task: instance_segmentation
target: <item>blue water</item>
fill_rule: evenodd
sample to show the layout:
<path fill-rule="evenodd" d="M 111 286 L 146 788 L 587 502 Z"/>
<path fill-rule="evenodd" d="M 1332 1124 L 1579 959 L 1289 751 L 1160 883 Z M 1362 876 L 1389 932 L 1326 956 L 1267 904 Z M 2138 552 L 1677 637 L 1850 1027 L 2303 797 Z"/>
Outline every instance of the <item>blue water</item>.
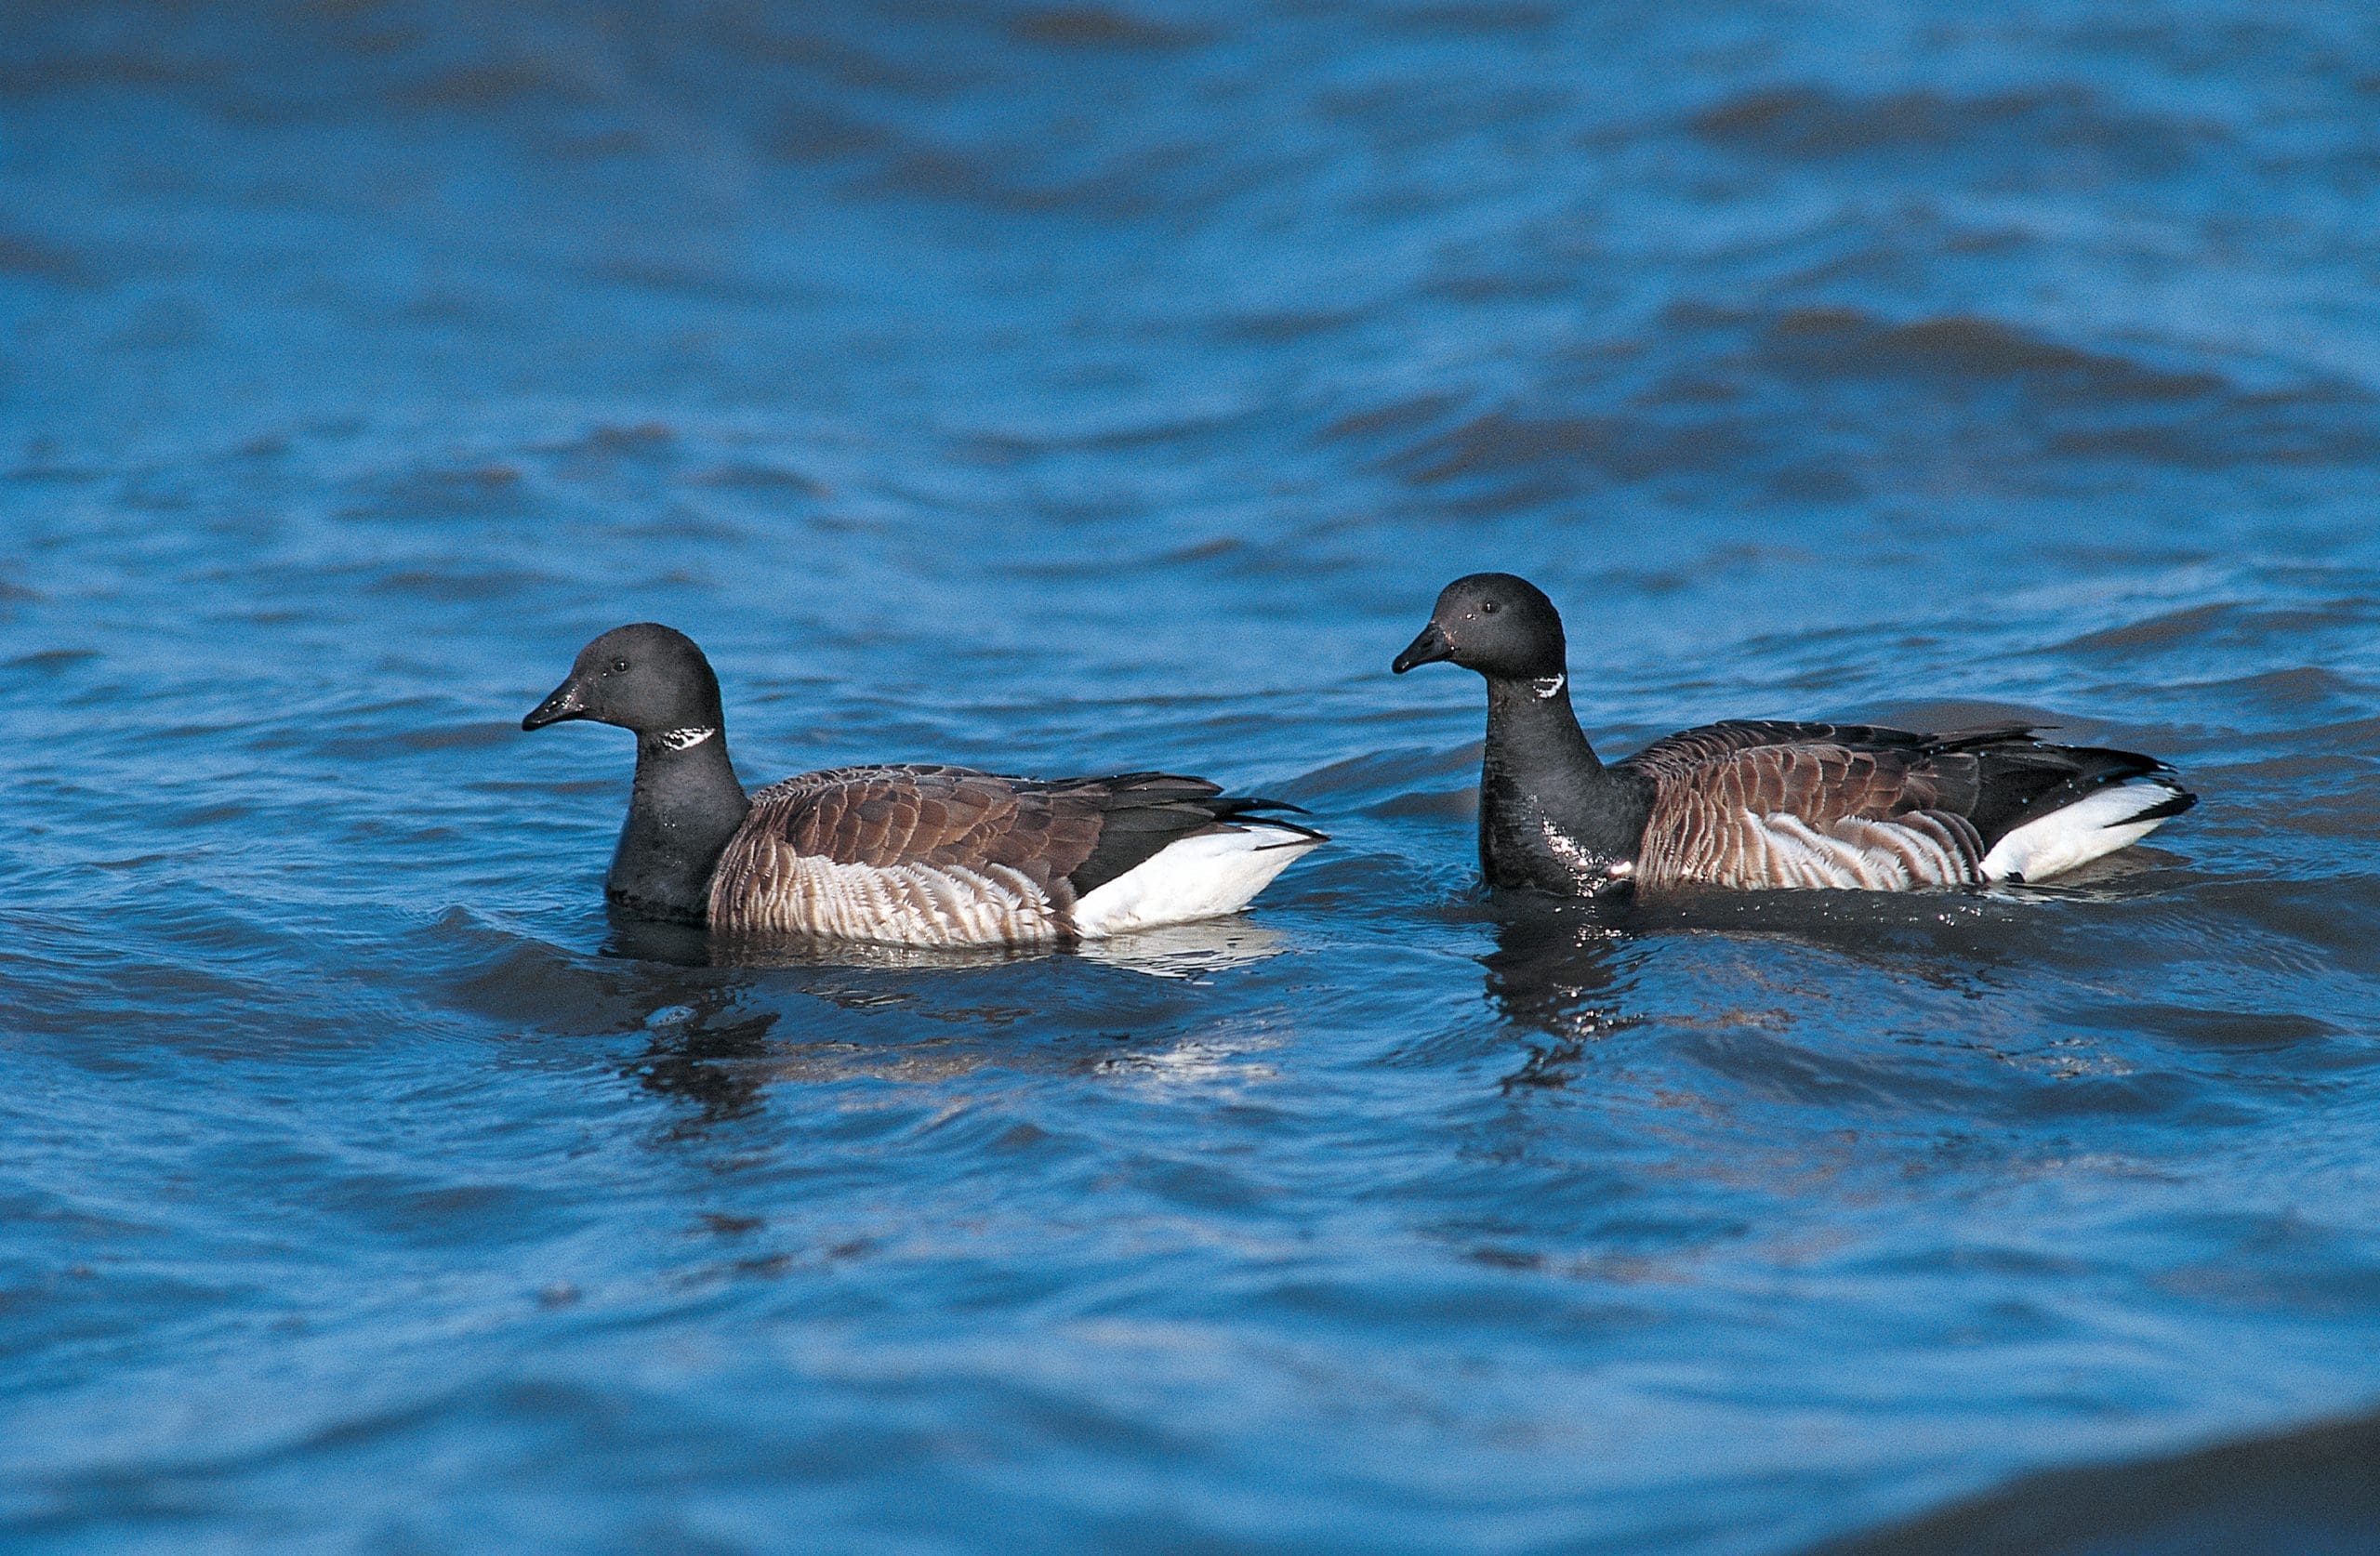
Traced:
<path fill-rule="evenodd" d="M 2357 4 L 1453 5 L 445 5 L 0 8 L 0 761 L 17 834 L 0 862 L 0 1531 L 11 1549 L 1792 1552 L 2046 1470 L 2180 1452 L 2380 1404 L 2380 529 L 2379 22 Z M 629 772 L 616 731 L 516 727 L 596 630 L 664 619 L 711 651 L 747 782 L 853 759 L 942 759 L 1041 774 L 1169 766 L 1308 805 L 1338 839 L 1222 929 L 1088 956 L 707 966 L 700 943 L 606 922 L 599 890 Z M 1532 575 L 1568 611 L 1577 700 L 1606 751 L 1712 717 L 2031 718 L 2177 761 L 2205 801 L 2144 848 L 2061 887 L 2004 897 L 1714 903 L 1608 917 L 1479 898 L 1470 851 L 1480 689 L 1461 672 L 1385 673 L 1448 577 L 1488 565 Z"/>

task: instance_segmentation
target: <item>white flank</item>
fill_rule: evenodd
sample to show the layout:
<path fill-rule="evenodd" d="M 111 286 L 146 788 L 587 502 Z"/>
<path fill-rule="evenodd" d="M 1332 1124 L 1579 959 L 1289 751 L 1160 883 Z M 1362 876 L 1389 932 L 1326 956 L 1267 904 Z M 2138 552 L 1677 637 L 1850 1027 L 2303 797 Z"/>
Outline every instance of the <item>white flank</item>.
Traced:
<path fill-rule="evenodd" d="M 1970 878 L 1958 837 L 1941 818 L 1921 814 L 1884 819 L 1844 817 L 1817 827 L 1792 812 L 1741 813 L 1740 826 L 1749 826 L 1763 851 L 1759 872 L 1749 884 L 1760 887 L 1899 890 L 1964 884 Z"/>
<path fill-rule="evenodd" d="M 976 870 L 916 863 L 886 866 L 851 864 L 785 851 L 765 889 L 731 906 L 713 897 L 712 922 L 732 924 L 736 930 L 822 936 L 832 939 L 924 947 L 1047 944 L 1059 935 L 1045 892 L 1021 872 L 999 864 Z"/>
<path fill-rule="evenodd" d="M 2138 821 L 2138 815 L 2182 792 L 2172 782 L 2154 775 L 2133 779 L 2096 791 L 2077 801 L 2016 828 L 2003 837 L 1980 863 L 1979 873 L 1987 882 L 2015 877 L 2040 882 L 2138 841 L 2170 817 Z"/>
<path fill-rule="evenodd" d="M 1285 828 L 1259 824 L 1228 824 L 1177 840 L 1141 864 L 1081 897 L 1072 916 L 1078 933 L 1090 939 L 1239 912 L 1292 861 L 1319 845 L 1320 840 Z"/>

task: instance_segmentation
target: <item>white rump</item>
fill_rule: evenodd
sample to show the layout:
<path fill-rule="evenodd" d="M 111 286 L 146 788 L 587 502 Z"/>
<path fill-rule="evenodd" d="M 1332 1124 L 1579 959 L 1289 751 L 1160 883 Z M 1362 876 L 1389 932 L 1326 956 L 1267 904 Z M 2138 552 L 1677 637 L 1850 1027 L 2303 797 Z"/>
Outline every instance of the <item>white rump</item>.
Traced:
<path fill-rule="evenodd" d="M 1177 840 L 1134 868 L 1084 895 L 1076 905 L 1072 918 L 1078 933 L 1089 939 L 1239 912 L 1290 863 L 1319 845 L 1320 839 L 1282 827 L 1257 823 L 1227 823 Z"/>
<path fill-rule="evenodd" d="M 2003 835 L 1980 863 L 1980 875 L 1987 881 L 2047 879 L 2138 841 L 2170 817 L 2141 818 L 2141 814 L 2178 796 L 2183 791 L 2162 776 L 2149 775 L 2112 785 Z"/>

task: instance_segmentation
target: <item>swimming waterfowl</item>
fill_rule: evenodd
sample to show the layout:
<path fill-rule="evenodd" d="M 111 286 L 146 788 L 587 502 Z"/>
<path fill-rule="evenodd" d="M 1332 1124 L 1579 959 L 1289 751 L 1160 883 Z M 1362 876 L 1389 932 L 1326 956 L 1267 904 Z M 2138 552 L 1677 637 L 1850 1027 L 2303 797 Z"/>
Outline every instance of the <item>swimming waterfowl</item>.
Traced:
<path fill-rule="evenodd" d="M 1824 888 L 1900 890 L 2043 880 L 2129 845 L 2197 802 L 2165 763 L 2133 752 L 2048 744 L 2034 737 L 2038 726 L 2012 722 L 1930 734 L 1870 725 L 1732 720 L 1677 732 L 1607 766 L 1593 753 L 1571 708 L 1562 620 L 1549 598 L 1524 579 L 1501 573 L 1458 578 L 1440 594 L 1429 624 L 1392 665 L 1395 673 L 1444 660 L 1478 672 L 1488 680 L 1488 710 L 1479 813 L 1479 855 L 1489 884 L 1579 895 L 1694 885 L 1744 890 Z"/>
<path fill-rule="evenodd" d="M 852 767 L 801 774 L 747 797 L 729 760 L 718 679 L 701 650 L 686 636 L 658 624 L 635 624 L 602 634 L 579 653 L 569 677 L 522 721 L 525 731 L 569 719 L 592 719 L 635 732 L 638 755 L 630 805 L 605 884 L 609 899 L 637 915 L 706 924 L 715 932 L 806 936 L 927 946 L 1063 943 L 1236 913 L 1291 862 L 1328 839 L 1325 834 L 1270 813 L 1297 808 L 1267 799 L 1229 797 L 1207 779 L 1151 771 L 1041 782 L 936 764 Z"/>

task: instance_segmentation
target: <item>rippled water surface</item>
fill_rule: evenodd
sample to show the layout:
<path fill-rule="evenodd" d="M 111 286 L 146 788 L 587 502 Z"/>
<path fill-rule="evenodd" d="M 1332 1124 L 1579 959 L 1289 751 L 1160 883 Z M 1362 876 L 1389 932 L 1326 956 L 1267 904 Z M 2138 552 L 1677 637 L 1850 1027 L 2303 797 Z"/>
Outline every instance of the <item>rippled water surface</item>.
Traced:
<path fill-rule="evenodd" d="M 15 832 L 0 877 L 0 1523 L 12 1549 L 1799 1551 L 2044 1470 L 2178 1453 L 2368 1410 L 2380 1396 L 2380 894 L 2372 800 L 2380 735 L 2380 26 L 2352 4 L 1124 6 L 11 6 L 0 16 L 0 748 Z M 1038 773 L 1170 766 L 1307 805 L 1337 837 L 1241 920 L 1080 956 L 708 965 L 698 942 L 606 923 L 599 886 L 629 774 L 617 731 L 515 727 L 593 631 L 640 617 L 678 624 L 711 650 L 747 782 L 850 759 L 952 759 Z M 1568 609 L 1580 705 L 1606 751 L 1711 717 L 2030 718 L 2173 758 L 2206 801 L 2153 843 L 2060 887 L 2000 897 L 1694 903 L 1609 918 L 1478 897 L 1470 853 L 1480 688 L 1460 672 L 1385 673 L 1447 577 L 1483 565 L 1529 573 Z M 2175 1515 L 2218 1532 L 2330 1517 L 2303 1433 L 2253 1454 L 2263 1511 Z"/>

